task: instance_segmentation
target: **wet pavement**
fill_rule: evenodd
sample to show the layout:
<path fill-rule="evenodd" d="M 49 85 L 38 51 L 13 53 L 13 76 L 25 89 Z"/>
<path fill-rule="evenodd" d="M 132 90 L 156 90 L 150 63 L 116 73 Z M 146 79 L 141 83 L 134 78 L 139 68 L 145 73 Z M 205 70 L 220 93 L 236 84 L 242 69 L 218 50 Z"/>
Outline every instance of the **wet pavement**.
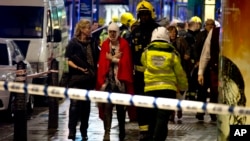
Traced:
<path fill-rule="evenodd" d="M 169 131 L 167 141 L 216 141 L 216 123 L 210 121 L 209 115 L 206 115 L 203 122 L 195 120 L 195 113 L 190 113 L 184 112 L 181 120 L 177 120 L 177 117 L 175 123 L 169 123 Z M 54 130 L 48 130 L 48 108 L 37 108 L 40 110 L 36 110 L 31 120 L 28 120 L 28 141 L 68 141 L 67 137 L 68 135 L 68 130 L 67 126 L 68 122 L 68 118 L 69 100 L 66 100 L 60 104 L 59 111 L 59 118 L 58 129 Z M 104 133 L 103 125 L 102 121 L 98 118 L 98 111 L 95 103 L 91 103 L 91 112 L 90 116 L 88 133 L 89 141 L 101 141 Z M 4 123 L 0 120 L 0 141 L 12 141 L 14 134 L 14 125 L 10 123 Z M 130 120 L 126 119 L 126 136 L 125 141 L 138 141 L 138 127 L 137 123 L 133 122 L 127 122 Z M 119 141 L 118 136 L 118 123 L 116 117 L 115 111 L 114 111 L 112 123 L 111 136 L 111 141 Z M 79 131 L 79 125 L 78 127 L 76 141 L 81 141 L 81 135 Z"/>

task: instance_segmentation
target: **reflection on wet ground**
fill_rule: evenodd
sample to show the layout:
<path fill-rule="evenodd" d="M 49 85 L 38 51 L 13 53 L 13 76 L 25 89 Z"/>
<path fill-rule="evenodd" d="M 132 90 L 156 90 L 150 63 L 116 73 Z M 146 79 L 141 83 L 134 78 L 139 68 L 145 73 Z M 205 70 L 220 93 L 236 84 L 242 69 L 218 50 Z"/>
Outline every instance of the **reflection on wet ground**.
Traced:
<path fill-rule="evenodd" d="M 68 116 L 69 100 L 67 100 L 61 104 L 59 110 L 59 125 L 58 129 L 52 130 L 48 130 L 48 107 L 36 107 L 36 108 L 32 117 L 28 122 L 28 141 L 67 141 L 68 130 L 67 126 L 68 122 Z M 178 121 L 176 117 L 176 123 L 169 123 L 168 128 L 169 128 L 168 137 L 167 141 L 216 141 L 216 122 L 210 122 L 210 117 L 206 114 L 204 122 L 200 122 L 195 119 L 195 113 L 184 113 L 182 119 Z M 103 125 L 102 121 L 98 118 L 98 111 L 94 102 L 91 106 L 92 109 L 90 117 L 88 133 L 89 141 L 101 141 L 104 133 Z M 14 133 L 13 130 L 14 127 L 12 123 L 8 123 L 0 120 L 0 141 L 12 141 Z M 138 134 L 139 136 L 138 128 L 138 124 L 135 122 L 126 122 L 126 136 L 125 141 L 138 141 Z M 116 115 L 114 112 L 113 116 L 111 134 L 111 141 L 118 141 L 118 125 Z M 77 138 L 76 141 L 81 141 L 81 137 L 78 126 Z"/>

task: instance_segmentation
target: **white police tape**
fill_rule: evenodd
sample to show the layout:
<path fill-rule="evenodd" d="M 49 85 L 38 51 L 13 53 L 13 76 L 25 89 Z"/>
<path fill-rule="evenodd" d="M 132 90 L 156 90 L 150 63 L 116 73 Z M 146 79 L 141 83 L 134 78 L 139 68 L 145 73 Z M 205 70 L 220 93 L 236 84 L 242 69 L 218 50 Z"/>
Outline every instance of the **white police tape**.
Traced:
<path fill-rule="evenodd" d="M 78 89 L 70 88 L 69 89 L 61 87 L 51 86 L 46 86 L 33 84 L 29 84 L 13 82 L 8 82 L 0 81 L 0 90 L 6 90 L 12 92 L 22 93 L 26 93 L 36 95 L 40 95 L 52 97 L 67 98 L 79 100 L 87 100 L 93 102 L 111 103 L 116 104 L 127 105 L 131 105 L 139 107 L 157 108 L 162 109 L 178 110 L 180 109 L 184 111 L 197 112 L 206 112 L 216 114 L 227 114 L 246 115 L 250 115 L 250 107 L 234 106 L 226 105 L 224 104 L 206 103 L 194 101 L 183 100 L 164 98 L 157 98 L 146 96 L 117 93 L 111 93 L 99 91 Z"/>

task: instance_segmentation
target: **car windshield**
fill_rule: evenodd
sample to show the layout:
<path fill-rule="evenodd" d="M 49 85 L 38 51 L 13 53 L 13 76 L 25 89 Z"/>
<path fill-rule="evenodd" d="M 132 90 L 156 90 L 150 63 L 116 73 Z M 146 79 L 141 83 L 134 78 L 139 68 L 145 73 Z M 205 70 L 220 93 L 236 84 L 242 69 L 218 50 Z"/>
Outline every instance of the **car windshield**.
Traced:
<path fill-rule="evenodd" d="M 18 6 L 0 6 L 0 20 L 1 18 L 0 27 L 0 38 L 42 38 L 43 34 L 43 22 L 44 8 L 42 7 L 38 7 Z"/>

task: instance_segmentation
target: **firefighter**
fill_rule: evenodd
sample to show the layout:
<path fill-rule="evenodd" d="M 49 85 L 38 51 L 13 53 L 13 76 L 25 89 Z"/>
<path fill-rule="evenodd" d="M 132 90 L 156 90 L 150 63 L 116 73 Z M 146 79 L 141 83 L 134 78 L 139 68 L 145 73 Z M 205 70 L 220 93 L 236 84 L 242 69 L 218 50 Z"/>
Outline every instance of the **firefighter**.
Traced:
<path fill-rule="evenodd" d="M 130 39 L 130 28 L 132 24 L 133 22 L 134 24 L 135 19 L 132 13 L 128 12 L 126 12 L 122 14 L 120 18 L 120 21 L 122 25 L 121 25 L 120 29 L 121 33 L 120 31 L 120 36 L 124 38 L 129 42 L 131 42 Z"/>
<path fill-rule="evenodd" d="M 132 50 L 132 54 L 134 66 L 134 84 L 135 94 L 142 95 L 144 95 L 144 72 L 145 68 L 142 65 L 140 60 L 142 54 L 144 50 L 150 42 L 152 33 L 153 30 L 159 26 L 154 19 L 155 19 L 155 15 L 154 8 L 150 2 L 146 1 L 142 0 L 144 1 L 139 2 L 136 8 L 138 24 L 139 25 L 135 26 L 131 33 L 131 38 L 132 42 L 131 44 Z M 139 125 L 139 129 L 140 133 L 139 138 L 140 141 L 144 141 L 148 139 L 149 136 L 148 131 L 148 119 L 147 110 L 146 108 L 138 107 L 137 110 L 137 120 Z"/>
<path fill-rule="evenodd" d="M 188 68 L 188 73 L 187 71 L 189 84 L 189 89 L 186 95 L 186 98 L 190 100 L 196 100 L 197 91 L 198 87 L 197 76 L 195 72 L 197 72 L 197 68 L 195 62 L 194 51 L 195 47 L 196 39 L 197 34 L 199 33 L 201 28 L 201 24 L 202 22 L 200 18 L 196 16 L 192 16 L 188 23 L 188 28 L 185 39 L 188 43 L 190 50 L 190 58 Z"/>
<path fill-rule="evenodd" d="M 130 35 L 131 33 L 130 29 L 131 27 L 134 23 L 136 21 L 132 13 L 128 12 L 126 12 L 122 14 L 120 18 L 120 22 L 122 25 L 120 27 L 120 37 L 121 37 L 127 40 L 131 47 L 131 40 Z M 132 106 L 128 106 L 126 107 L 127 109 L 128 115 L 130 122 L 134 122 L 137 121 L 136 112 L 136 107 Z"/>

